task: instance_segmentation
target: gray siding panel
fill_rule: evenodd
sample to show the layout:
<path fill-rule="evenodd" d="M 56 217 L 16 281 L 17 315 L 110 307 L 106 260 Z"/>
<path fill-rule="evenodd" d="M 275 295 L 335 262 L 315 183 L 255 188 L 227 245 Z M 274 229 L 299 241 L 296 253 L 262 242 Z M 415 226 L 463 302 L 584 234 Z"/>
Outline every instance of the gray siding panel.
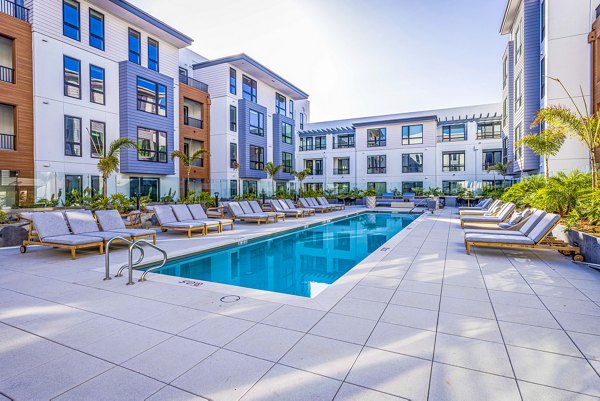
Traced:
<path fill-rule="evenodd" d="M 295 169 L 295 129 L 294 131 L 295 124 L 293 119 L 279 114 L 273 114 L 273 162 L 276 166 L 282 163 L 282 152 L 292 153 L 292 169 Z M 289 123 L 292 127 L 292 144 L 289 144 L 282 142 L 282 123 Z M 275 178 L 278 180 L 290 180 L 294 179 L 294 175 L 280 171 Z"/>
<path fill-rule="evenodd" d="M 267 143 L 268 128 L 267 121 L 267 108 L 245 99 L 238 99 L 238 128 L 240 169 L 240 178 L 260 179 L 267 178 L 267 173 L 261 170 L 254 170 L 250 169 L 250 145 L 255 146 L 262 147 L 264 151 L 264 161 L 266 165 L 268 148 Z M 249 132 L 249 113 L 251 109 L 258 112 L 262 113 L 264 117 L 264 136 L 255 135 Z"/>
<path fill-rule="evenodd" d="M 541 33 L 540 26 L 540 0 L 524 0 L 524 75 L 523 79 L 524 85 L 524 111 L 523 136 L 530 133 L 539 134 L 539 128 L 530 128 L 531 123 L 535 119 L 535 115 L 540 107 L 540 37 Z M 539 170 L 540 161 L 539 156 L 535 155 L 529 148 L 525 147 L 523 155 L 523 171 Z"/>

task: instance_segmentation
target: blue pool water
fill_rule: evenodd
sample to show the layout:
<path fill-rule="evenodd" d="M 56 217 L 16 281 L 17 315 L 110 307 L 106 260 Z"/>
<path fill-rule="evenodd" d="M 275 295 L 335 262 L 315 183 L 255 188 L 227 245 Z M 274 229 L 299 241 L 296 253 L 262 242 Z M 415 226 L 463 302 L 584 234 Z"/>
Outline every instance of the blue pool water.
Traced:
<path fill-rule="evenodd" d="M 235 245 L 170 261 L 156 273 L 181 277 L 197 280 L 214 282 L 307 297 L 314 296 L 331 284 L 409 224 L 419 216 L 414 214 L 365 213 L 350 217 L 249 242 L 243 245 Z"/>

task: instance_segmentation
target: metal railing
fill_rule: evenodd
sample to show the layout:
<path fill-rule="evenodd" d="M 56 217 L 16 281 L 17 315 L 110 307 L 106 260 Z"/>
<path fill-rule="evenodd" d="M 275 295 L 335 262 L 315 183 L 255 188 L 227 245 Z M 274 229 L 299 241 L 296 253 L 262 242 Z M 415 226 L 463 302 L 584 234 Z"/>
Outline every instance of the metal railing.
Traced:
<path fill-rule="evenodd" d="M 142 245 L 150 246 L 152 248 L 160 252 L 163 256 L 162 261 L 158 266 L 148 268 L 142 275 L 138 281 L 141 282 L 145 281 L 147 274 L 158 269 L 159 269 L 165 265 L 167 260 L 167 254 L 164 250 L 145 240 L 141 239 L 131 241 L 123 237 L 118 236 L 110 239 L 107 243 L 105 251 L 105 275 L 104 280 L 110 280 L 110 246 L 113 241 L 122 241 L 129 244 L 128 251 L 128 263 L 120 267 L 114 277 L 121 277 L 124 270 L 129 268 L 127 285 L 133 285 L 133 273 L 134 267 L 140 265 L 144 258 L 145 254 Z M 137 249 L 141 252 L 139 257 L 134 263 L 133 258 L 133 250 Z"/>
<path fill-rule="evenodd" d="M 14 69 L 9 67 L 1 66 L 0 67 L 0 81 L 11 83 L 14 83 Z"/>
<path fill-rule="evenodd" d="M 179 82 L 200 90 L 206 92 L 208 92 L 208 85 L 200 81 L 194 79 L 190 77 L 180 73 L 179 78 Z"/>
<path fill-rule="evenodd" d="M 485 132 L 478 132 L 476 138 L 476 139 L 480 140 L 481 139 L 501 139 L 502 137 L 502 133 L 500 132 L 493 133 Z"/>
<path fill-rule="evenodd" d="M 186 116 L 184 116 L 184 125 L 185 125 L 197 128 L 203 128 L 203 122 L 201 119 L 197 119 L 192 117 Z"/>
<path fill-rule="evenodd" d="M 336 175 L 346 175 L 350 174 L 350 169 L 348 168 L 334 168 L 333 170 L 333 174 Z"/>
<path fill-rule="evenodd" d="M 333 144 L 333 149 L 342 149 L 353 148 L 355 147 L 355 143 L 353 141 L 352 143 L 342 142 L 342 143 L 334 141 Z"/>
<path fill-rule="evenodd" d="M 133 242 L 121 236 L 117 236 L 110 239 L 107 243 L 105 249 L 105 276 L 103 280 L 111 280 L 110 273 L 110 246 L 113 241 L 122 241 L 127 243 L 131 245 Z M 139 259 L 136 261 L 135 265 L 139 264 L 143 259 L 144 255 L 144 251 L 141 247 L 137 247 L 140 251 L 141 254 Z M 115 277 L 120 277 L 123 270 L 129 266 L 129 264 L 124 264 L 126 265 L 121 266 L 118 271 Z"/>
<path fill-rule="evenodd" d="M 0 149 L 3 150 L 15 150 L 15 136 L 11 134 L 4 134 L 0 133 Z"/>
<path fill-rule="evenodd" d="M 0 12 L 7 14 L 26 22 L 29 22 L 29 9 L 20 5 L 17 5 L 15 2 L 7 0 L 0 0 Z"/>

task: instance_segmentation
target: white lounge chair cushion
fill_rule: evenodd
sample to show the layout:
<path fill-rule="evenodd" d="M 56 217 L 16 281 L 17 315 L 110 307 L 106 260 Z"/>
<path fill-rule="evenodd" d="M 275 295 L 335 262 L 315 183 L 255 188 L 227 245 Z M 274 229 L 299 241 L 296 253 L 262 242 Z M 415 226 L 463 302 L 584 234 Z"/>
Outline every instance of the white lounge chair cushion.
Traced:
<path fill-rule="evenodd" d="M 81 245 L 95 243 L 104 241 L 101 237 L 96 237 L 89 235 L 83 235 L 69 234 L 67 235 L 62 235 L 42 238 L 43 242 L 51 244 L 72 245 Z"/>
<path fill-rule="evenodd" d="M 65 211 L 64 215 L 65 215 L 73 233 L 76 234 L 81 234 L 85 233 L 98 232 L 99 230 L 98 226 L 91 212 L 87 210 L 83 210 L 81 211 Z"/>
<path fill-rule="evenodd" d="M 192 215 L 193 219 L 198 220 L 203 219 L 207 219 L 208 217 L 200 204 L 188 204 L 187 207 Z"/>
<path fill-rule="evenodd" d="M 241 201 L 243 202 L 239 202 L 239 204 L 243 212 L 246 214 L 256 213 L 257 212 L 253 211 L 251 207 L 247 201 Z"/>
<path fill-rule="evenodd" d="M 498 235 L 498 236 L 491 234 L 465 234 L 465 240 L 471 242 L 485 242 L 503 244 L 532 245 L 536 243 L 531 239 L 523 235 Z"/>
<path fill-rule="evenodd" d="M 253 213 L 262 213 L 263 211 L 257 201 L 249 201 L 248 203 L 251 208 Z"/>
<path fill-rule="evenodd" d="M 541 210 L 536 210 L 529 218 L 519 230 L 521 233 L 525 235 L 529 235 L 533 229 L 546 214 L 546 212 Z"/>
<path fill-rule="evenodd" d="M 207 225 L 203 222 L 190 221 L 186 221 L 184 222 L 171 222 L 166 224 L 162 224 L 162 227 L 169 228 L 194 228 L 203 227 Z"/>
<path fill-rule="evenodd" d="M 187 206 L 188 205 L 181 204 L 177 205 L 172 205 L 171 207 L 178 221 L 187 221 L 194 220 L 194 218 L 191 213 Z"/>
<path fill-rule="evenodd" d="M 239 204 L 240 203 L 234 202 L 229 202 L 227 205 L 228 209 L 229 209 L 233 216 L 236 216 L 244 214 L 244 213 Z"/>
<path fill-rule="evenodd" d="M 98 231 L 94 232 L 82 233 L 75 234 L 78 235 L 100 238 L 104 240 L 105 241 L 107 241 L 115 237 L 119 236 L 127 238 L 131 238 L 129 237 L 131 236 L 121 232 Z"/>
<path fill-rule="evenodd" d="M 120 235 L 124 234 L 133 237 L 152 235 L 156 234 L 156 231 L 152 230 L 144 229 L 136 229 L 133 228 L 129 229 L 121 229 L 113 230 L 112 232 L 118 233 Z"/>
<path fill-rule="evenodd" d="M 464 223 L 469 222 L 475 222 L 492 223 L 496 222 L 498 223 L 503 221 L 500 217 L 486 216 L 466 216 L 461 219 Z"/>
<path fill-rule="evenodd" d="M 195 220 L 196 219 L 192 220 L 182 221 L 182 223 L 203 223 L 209 227 L 218 226 L 221 224 L 215 219 L 201 219 Z"/>
<path fill-rule="evenodd" d="M 171 206 L 166 205 L 154 206 L 154 212 L 157 219 L 160 225 L 165 225 L 170 223 L 174 223 L 178 222 L 177 218 L 173 212 Z"/>
<path fill-rule="evenodd" d="M 99 210 L 95 212 L 96 218 L 97 218 L 100 225 L 104 231 L 124 230 L 126 227 L 118 211 L 116 210 Z"/>
<path fill-rule="evenodd" d="M 475 234 L 498 235 L 510 235 L 523 236 L 523 235 L 520 231 L 516 230 L 500 229 L 465 229 L 464 232 L 465 236 L 469 234 Z"/>
<path fill-rule="evenodd" d="M 551 228 L 557 223 L 560 218 L 560 216 L 556 214 L 549 213 L 542 217 L 542 219 L 535 226 L 531 231 L 528 236 L 531 239 L 537 244 Z"/>
<path fill-rule="evenodd" d="M 62 213 L 60 212 L 38 212 L 32 213 L 31 217 L 35 228 L 40 238 L 53 237 L 67 235 L 71 234 L 68 226 Z"/>

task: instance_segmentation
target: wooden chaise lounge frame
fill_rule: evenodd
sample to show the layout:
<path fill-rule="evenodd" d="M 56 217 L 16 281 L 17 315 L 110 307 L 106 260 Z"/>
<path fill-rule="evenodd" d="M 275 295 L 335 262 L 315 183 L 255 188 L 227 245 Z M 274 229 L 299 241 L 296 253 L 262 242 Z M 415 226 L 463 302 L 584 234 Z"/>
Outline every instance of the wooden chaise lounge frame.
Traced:
<path fill-rule="evenodd" d="M 260 217 L 241 217 L 235 214 L 232 209 L 230 205 L 228 204 L 227 206 L 231 214 L 231 219 L 235 221 L 235 220 L 244 221 L 253 221 L 257 222 L 257 225 L 259 225 L 264 221 L 266 225 L 267 224 L 269 223 L 270 216 Z M 241 208 L 242 207 L 236 202 L 239 207 Z"/>
<path fill-rule="evenodd" d="M 28 245 L 38 245 L 51 247 L 56 248 L 69 249 L 71 254 L 71 259 L 74 260 L 76 259 L 76 251 L 79 249 L 90 248 L 95 247 L 99 247 L 99 253 L 102 254 L 104 253 L 104 241 L 102 240 L 95 242 L 88 243 L 75 245 L 59 244 L 49 242 L 45 242 L 38 236 L 36 231 L 35 231 L 33 222 L 30 221 L 28 233 L 28 239 L 23 241 L 23 243 L 20 247 L 20 252 L 25 253 Z"/>

